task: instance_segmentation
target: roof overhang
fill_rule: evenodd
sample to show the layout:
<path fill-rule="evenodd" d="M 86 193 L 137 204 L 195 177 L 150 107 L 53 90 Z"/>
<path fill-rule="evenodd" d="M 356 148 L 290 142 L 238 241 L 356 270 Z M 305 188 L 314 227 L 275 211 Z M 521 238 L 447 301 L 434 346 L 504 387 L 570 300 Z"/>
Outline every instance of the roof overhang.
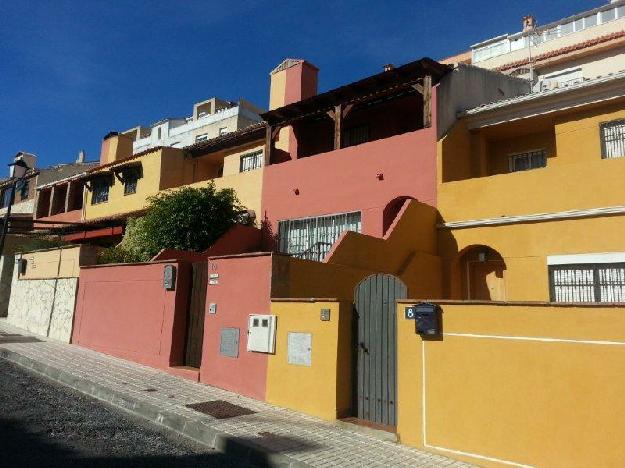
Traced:
<path fill-rule="evenodd" d="M 536 92 L 505 100 L 495 102 L 462 112 L 459 117 L 465 120 L 469 129 L 478 129 L 498 125 L 503 123 L 558 113 L 617 100 L 625 98 L 625 71 L 617 74 L 586 81 L 577 84 L 542 92 Z"/>
<path fill-rule="evenodd" d="M 184 148 L 184 151 L 192 157 L 198 157 L 226 149 L 233 148 L 260 140 L 264 140 L 266 132 L 266 122 L 256 123 L 242 129 L 219 136 L 206 141 L 193 144 Z"/>
<path fill-rule="evenodd" d="M 438 83 L 442 77 L 454 68 L 450 65 L 442 64 L 429 58 L 423 58 L 352 83 L 264 113 L 260 115 L 270 126 L 283 126 L 300 119 L 318 114 L 324 113 L 338 105 L 356 103 L 382 95 L 403 90 L 418 82 L 428 75 L 432 77 L 432 84 Z"/>

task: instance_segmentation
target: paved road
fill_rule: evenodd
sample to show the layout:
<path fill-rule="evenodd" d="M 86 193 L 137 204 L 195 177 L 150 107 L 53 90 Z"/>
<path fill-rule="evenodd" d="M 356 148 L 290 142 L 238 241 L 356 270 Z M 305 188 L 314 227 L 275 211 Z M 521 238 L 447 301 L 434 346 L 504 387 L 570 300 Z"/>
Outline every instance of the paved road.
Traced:
<path fill-rule="evenodd" d="M 239 460 L 213 451 L 192 441 L 164 431 L 105 404 L 48 380 L 0 358 L 0 464 L 5 467 L 130 467 L 238 467 L 243 466 Z"/>

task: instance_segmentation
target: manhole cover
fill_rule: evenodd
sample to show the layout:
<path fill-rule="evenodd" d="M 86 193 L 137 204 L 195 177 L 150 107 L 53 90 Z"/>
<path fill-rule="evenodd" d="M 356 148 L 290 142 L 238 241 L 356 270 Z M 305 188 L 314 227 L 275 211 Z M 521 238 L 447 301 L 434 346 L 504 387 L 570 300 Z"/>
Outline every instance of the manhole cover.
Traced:
<path fill-rule="evenodd" d="M 185 406 L 201 413 L 209 415 L 217 419 L 223 419 L 252 414 L 256 412 L 247 408 L 239 406 L 223 400 L 216 400 L 212 401 L 190 404 Z"/>

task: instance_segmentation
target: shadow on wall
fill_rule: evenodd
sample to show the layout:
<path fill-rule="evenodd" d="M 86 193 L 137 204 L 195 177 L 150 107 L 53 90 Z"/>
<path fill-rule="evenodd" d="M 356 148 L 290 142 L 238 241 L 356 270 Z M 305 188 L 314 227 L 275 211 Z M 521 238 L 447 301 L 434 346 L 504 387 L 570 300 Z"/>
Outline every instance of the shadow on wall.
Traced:
<path fill-rule="evenodd" d="M 401 207 L 386 231 L 384 238 L 378 238 L 349 231 L 342 234 L 331 250 L 324 262 L 333 265 L 345 265 L 377 273 L 387 273 L 399 277 L 407 286 L 413 297 L 422 297 L 437 298 L 442 297 L 442 263 L 438 253 L 436 224 L 439 216 L 435 208 L 412 199 L 401 197 L 392 201 L 385 211 L 389 218 L 401 203 Z"/>

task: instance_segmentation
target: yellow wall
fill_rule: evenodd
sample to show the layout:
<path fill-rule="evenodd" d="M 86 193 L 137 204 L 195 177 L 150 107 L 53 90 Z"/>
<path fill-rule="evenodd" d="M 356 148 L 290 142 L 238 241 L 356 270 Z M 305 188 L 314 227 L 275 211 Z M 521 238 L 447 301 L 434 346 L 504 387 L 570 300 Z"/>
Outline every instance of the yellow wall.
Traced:
<path fill-rule="evenodd" d="M 26 260 L 26 268 L 25 273 L 18 276 L 20 280 L 64 278 L 79 278 L 80 266 L 97 264 L 97 259 L 98 247 L 86 245 L 71 246 L 53 249 L 41 250 L 19 254 L 19 257 Z"/>
<path fill-rule="evenodd" d="M 442 222 L 465 221 L 506 216 L 547 213 L 625 205 L 625 158 L 601 159 L 600 126 L 602 122 L 625 118 L 624 104 L 612 104 L 558 116 L 504 124 L 472 133 L 467 130 L 466 122 L 462 121 L 438 144 L 439 162 L 438 207 Z M 505 283 L 505 300 L 549 300 L 547 256 L 551 255 L 625 251 L 625 216 L 614 215 L 554 221 L 462 228 L 441 228 L 438 235 L 439 254 L 443 259 L 443 297 L 458 299 L 465 297 L 461 284 L 461 268 L 466 267 L 459 260 L 459 253 L 469 246 L 485 245 L 497 251 L 506 262 Z M 480 175 L 505 170 L 509 154 L 540 147 L 547 148 L 548 159 L 547 168 L 479 177 Z M 518 134 L 533 129 L 534 133 Z"/>
<path fill-rule="evenodd" d="M 437 217 L 436 209 L 411 199 L 402 209 L 397 221 L 385 239 L 377 238 L 348 231 L 327 260 L 328 264 L 344 265 L 376 273 L 388 273 L 397 276 L 406 284 L 410 295 L 424 297 L 441 297 L 441 261 L 437 254 L 437 239 L 435 226 Z"/>
<path fill-rule="evenodd" d="M 223 172 L 224 176 L 230 175 L 234 175 L 239 174 L 240 168 L 240 160 L 241 156 L 249 153 L 253 153 L 259 151 L 264 151 L 264 142 L 256 142 L 239 148 L 233 152 L 228 152 L 224 157 L 224 170 Z"/>
<path fill-rule="evenodd" d="M 216 153 L 197 159 L 188 158 L 182 150 L 174 148 L 163 148 L 139 157 L 131 162 L 141 161 L 143 175 L 138 181 L 136 194 L 124 195 L 124 185 L 117 179 L 113 178 L 113 184 L 109 189 L 109 202 L 91 205 L 91 191 L 86 191 L 85 220 L 116 215 L 143 209 L 148 205 L 147 199 L 164 190 L 188 186 L 195 187 L 206 186 L 209 180 L 213 180 L 217 189 L 234 188 L 242 205 L 260 215 L 262 183 L 262 169 L 239 173 L 240 155 L 264 148 L 260 143 L 256 142 L 227 152 Z M 224 177 L 217 177 L 217 170 L 223 163 L 224 169 Z M 112 169 L 108 167 L 104 171 Z"/>
<path fill-rule="evenodd" d="M 443 454 L 488 466 L 503 466 L 502 460 L 519 465 L 577 467 L 598 466 L 625 467 L 625 451 L 621 437 L 625 432 L 625 401 L 622 397 L 625 380 L 625 307 L 561 307 L 533 305 L 442 304 L 445 338 L 441 341 L 424 341 L 414 332 L 414 322 L 403 319 L 406 303 L 398 305 L 398 431 L 401 442 L 430 450 L 446 449 Z M 464 453 L 492 459 L 470 457 Z"/>
<path fill-rule="evenodd" d="M 506 286 L 506 300 L 549 300 L 547 261 L 547 255 L 558 255 L 625 251 L 625 215 L 599 217 L 532 223 L 516 224 L 459 229 L 439 229 L 440 250 L 446 270 L 444 281 L 444 297 L 458 299 L 462 298 L 460 274 L 457 254 L 467 247 L 475 245 L 485 245 L 497 251 L 503 258 L 506 264 L 505 282 Z"/>
<path fill-rule="evenodd" d="M 164 154 L 169 153 L 169 149 L 162 149 L 143 155 L 131 162 L 141 161 L 142 167 L 142 177 L 138 180 L 136 193 L 128 195 L 124 195 L 124 186 L 117 178 L 113 177 L 113 184 L 109 189 L 108 202 L 91 205 L 92 192 L 87 190 L 85 207 L 84 208 L 84 218 L 88 220 L 96 218 L 107 217 L 143 209 L 147 206 L 147 198 L 156 194 L 159 190 L 161 175 L 161 160 Z M 181 150 L 172 149 L 173 152 Z M 105 171 L 111 168 L 104 168 Z"/>
<path fill-rule="evenodd" d="M 351 407 L 351 374 L 352 370 L 351 357 L 351 302 L 277 302 L 273 301 L 271 307 L 271 313 L 277 315 L 276 346 L 276 353 L 268 356 L 266 400 L 273 404 L 303 412 L 321 418 L 331 420 L 347 415 Z M 311 366 L 288 364 L 288 332 L 312 333 L 311 346 Z M 330 321 L 320 320 L 321 309 L 330 309 Z"/>
<path fill-rule="evenodd" d="M 479 164 L 477 152 L 479 134 L 468 136 L 464 121 L 439 143 L 439 166 L 443 179 L 455 181 L 440 183 L 438 189 L 438 205 L 443 221 L 447 222 L 506 216 L 602 207 L 621 205 L 625 199 L 625 185 L 622 180 L 625 169 L 625 158 L 607 160 L 601 159 L 599 123 L 625 117 L 625 105 L 621 104 L 568 114 L 555 119 L 552 132 L 546 130 L 542 121 L 538 133 L 496 138 L 497 128 L 489 128 L 488 151 L 492 152 L 490 162 L 496 155 L 503 166 L 507 165 L 507 153 L 535 149 L 539 146 L 547 146 L 549 158 L 547 167 L 528 171 L 479 177 L 475 166 Z M 500 125 L 502 134 L 521 124 L 512 123 Z M 549 147 L 549 133 L 555 134 L 555 147 Z M 468 148 L 474 148 L 473 155 Z M 530 128 L 531 124 L 522 124 Z"/>

